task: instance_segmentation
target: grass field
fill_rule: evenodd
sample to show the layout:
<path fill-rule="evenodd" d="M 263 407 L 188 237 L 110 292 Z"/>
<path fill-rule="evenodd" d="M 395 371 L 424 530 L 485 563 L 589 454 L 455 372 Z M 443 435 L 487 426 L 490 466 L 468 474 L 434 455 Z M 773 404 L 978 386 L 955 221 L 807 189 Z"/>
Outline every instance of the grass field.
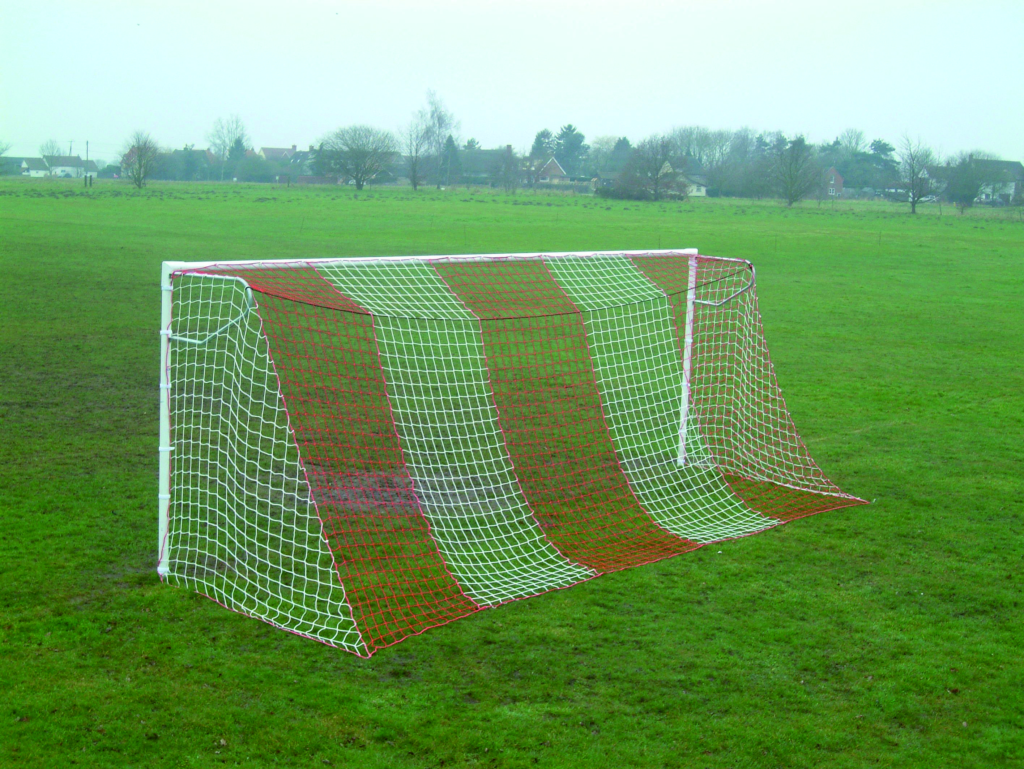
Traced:
<path fill-rule="evenodd" d="M 94 188 L 18 181 L 0 183 L 0 765 L 162 766 L 555 767 L 711 767 L 1010 766 L 1024 762 L 1024 442 L 1024 224 L 1002 211 L 969 211 L 964 218 L 927 206 L 917 218 L 887 204 L 800 205 L 790 211 L 773 202 L 695 200 L 689 203 L 642 204 L 457 190 L 420 193 L 205 185 L 155 185 L 139 195 L 114 184 Z M 473 616 L 362 660 L 224 610 L 204 598 L 161 584 L 155 575 L 159 265 L 161 260 L 686 247 L 755 261 L 768 342 L 790 409 L 815 458 L 843 489 L 875 503 L 831 513 Z"/>

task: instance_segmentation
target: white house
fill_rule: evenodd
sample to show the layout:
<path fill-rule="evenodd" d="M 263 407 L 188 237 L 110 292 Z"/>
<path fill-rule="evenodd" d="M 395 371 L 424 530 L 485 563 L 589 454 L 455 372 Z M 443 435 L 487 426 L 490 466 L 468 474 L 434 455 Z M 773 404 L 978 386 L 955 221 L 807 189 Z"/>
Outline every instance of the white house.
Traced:
<path fill-rule="evenodd" d="M 49 175 L 64 178 L 80 178 L 85 175 L 85 164 L 80 156 L 44 156 L 43 158 L 49 169 Z"/>
<path fill-rule="evenodd" d="M 1010 203 L 1019 198 L 1024 192 L 1024 166 L 1018 161 L 1005 161 L 997 160 L 977 159 L 973 162 L 980 167 L 983 174 L 987 181 L 981 188 L 979 200 L 986 202 L 999 201 L 1006 203 Z"/>
<path fill-rule="evenodd" d="M 297 152 L 297 145 L 292 145 L 291 148 L 278 148 L 262 147 L 258 154 L 262 158 L 269 161 L 288 162 Z"/>
<path fill-rule="evenodd" d="M 21 175 L 36 178 L 44 177 L 49 175 L 49 168 L 45 161 L 41 158 L 23 158 L 21 165 Z"/>
<path fill-rule="evenodd" d="M 686 184 L 688 197 L 706 197 L 707 193 L 706 180 L 700 176 L 689 176 L 683 175 L 682 182 Z"/>

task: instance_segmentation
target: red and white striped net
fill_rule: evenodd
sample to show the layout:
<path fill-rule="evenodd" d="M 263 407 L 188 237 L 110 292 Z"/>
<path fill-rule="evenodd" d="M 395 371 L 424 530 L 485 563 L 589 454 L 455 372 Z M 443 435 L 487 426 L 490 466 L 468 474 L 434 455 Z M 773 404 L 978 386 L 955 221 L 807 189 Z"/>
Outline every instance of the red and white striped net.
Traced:
<path fill-rule="evenodd" d="M 334 261 L 264 265 L 223 264 L 175 274 L 168 364 L 172 449 L 168 530 L 163 557 L 169 580 L 204 593 L 231 608 L 364 656 L 413 634 L 469 613 L 694 549 L 706 543 L 751 534 L 804 515 L 863 502 L 842 492 L 822 474 L 798 436 L 777 386 L 762 332 L 751 266 L 744 262 L 685 254 L 612 254 Z"/>

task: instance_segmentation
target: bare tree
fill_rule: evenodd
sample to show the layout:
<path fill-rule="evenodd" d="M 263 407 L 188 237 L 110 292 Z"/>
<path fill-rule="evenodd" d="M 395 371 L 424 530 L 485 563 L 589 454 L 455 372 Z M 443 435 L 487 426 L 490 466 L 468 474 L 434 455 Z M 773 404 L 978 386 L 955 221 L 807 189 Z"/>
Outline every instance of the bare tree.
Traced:
<path fill-rule="evenodd" d="M 761 176 L 759 167 L 762 163 L 763 139 L 747 126 L 732 132 L 728 151 L 719 174 L 718 193 L 725 195 L 739 197 L 754 197 L 760 186 Z"/>
<path fill-rule="evenodd" d="M 40 156 L 44 157 L 49 156 L 63 156 L 63 145 L 56 140 L 50 139 L 43 143 L 39 148 Z"/>
<path fill-rule="evenodd" d="M 324 138 L 321 142 L 318 154 L 324 168 L 351 178 L 358 190 L 362 190 L 365 184 L 389 165 L 398 151 L 398 143 L 390 131 L 363 125 L 356 125 L 338 129 Z"/>
<path fill-rule="evenodd" d="M 684 160 L 693 173 L 703 173 L 707 178 L 709 186 L 717 190 L 721 186 L 732 140 L 732 132 L 727 130 L 712 130 L 699 126 L 689 126 L 675 129 L 670 136 L 673 146 L 673 151 L 677 158 L 676 165 L 682 166 Z"/>
<path fill-rule="evenodd" d="M 842 133 L 838 138 L 840 146 L 846 156 L 851 157 L 857 153 L 863 152 L 867 146 L 867 143 L 863 131 L 857 129 L 849 128 Z"/>
<path fill-rule="evenodd" d="M 507 193 L 514 194 L 519 186 L 522 173 L 522 160 L 513 150 L 511 145 L 507 145 L 505 150 L 498 159 L 492 172 L 494 180 Z"/>
<path fill-rule="evenodd" d="M 911 208 L 911 213 L 916 215 L 916 206 L 922 199 L 930 194 L 933 186 L 933 181 L 928 174 L 928 166 L 935 166 L 936 158 L 932 150 L 923 144 L 920 139 L 912 140 L 908 135 L 904 135 L 900 143 L 899 153 L 899 180 L 901 188 L 906 191 Z"/>
<path fill-rule="evenodd" d="M 615 147 L 619 139 L 617 136 L 606 135 L 600 136 L 592 140 L 589 157 L 590 161 L 590 165 L 595 172 L 604 170 L 611 157 Z"/>
<path fill-rule="evenodd" d="M 718 167 L 723 163 L 729 151 L 732 136 L 732 132 L 725 130 L 712 130 L 699 126 L 690 126 L 675 129 L 669 137 L 673 143 L 676 154 L 683 156 L 704 171 Z"/>
<path fill-rule="evenodd" d="M 791 206 L 808 195 L 820 181 L 820 176 L 812 148 L 801 135 L 783 145 L 780 141 L 772 165 L 771 177 L 777 193 Z"/>
<path fill-rule="evenodd" d="M 446 159 L 445 147 L 449 137 L 456 139 L 454 135 L 459 126 L 452 112 L 448 110 L 443 101 L 433 90 L 428 90 L 427 95 L 427 107 L 419 113 L 425 117 L 426 127 L 426 143 L 434 164 L 436 187 L 440 189 L 444 175 L 443 165 Z"/>
<path fill-rule="evenodd" d="M 221 162 L 221 179 L 223 180 L 225 165 L 232 147 L 237 144 L 245 147 L 249 147 L 250 139 L 243 122 L 238 114 L 233 114 L 227 118 L 218 118 L 211 129 L 207 136 L 210 146 L 210 150 Z"/>
<path fill-rule="evenodd" d="M 10 149 L 12 145 L 11 143 L 0 140 L 0 157 L 7 153 Z"/>
<path fill-rule="evenodd" d="M 415 114 L 410 122 L 401 132 L 402 149 L 406 156 L 408 178 L 414 191 L 422 184 L 424 172 L 424 154 L 428 148 L 428 129 L 426 112 L 422 110 Z"/>
<path fill-rule="evenodd" d="M 140 189 L 145 185 L 147 180 L 154 168 L 159 152 L 159 148 L 155 140 L 145 131 L 137 130 L 128 139 L 121 154 L 120 162 L 123 175 L 131 181 L 133 185 Z"/>
<path fill-rule="evenodd" d="M 701 142 L 701 137 L 709 131 L 705 128 L 700 126 L 686 126 L 674 128 L 669 137 L 674 146 L 674 152 L 678 155 L 691 158 L 696 162 L 700 162 L 700 152 L 698 146 Z"/>
<path fill-rule="evenodd" d="M 669 137 L 654 135 L 638 143 L 634 149 L 616 185 L 617 189 L 623 196 L 640 199 L 660 200 L 667 192 L 674 192 L 680 196 L 685 195 L 685 185 L 679 185 L 680 171 L 672 167 L 675 147 L 674 143 Z"/>

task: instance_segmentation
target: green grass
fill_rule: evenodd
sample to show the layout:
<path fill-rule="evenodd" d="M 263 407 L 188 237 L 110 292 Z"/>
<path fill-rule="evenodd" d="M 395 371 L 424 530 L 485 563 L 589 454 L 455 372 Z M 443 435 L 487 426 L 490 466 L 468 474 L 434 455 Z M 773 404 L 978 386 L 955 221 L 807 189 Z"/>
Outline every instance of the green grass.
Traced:
<path fill-rule="evenodd" d="M 718 767 L 1003 766 L 1024 760 L 1024 666 L 1021 662 L 1024 468 L 1024 225 L 1003 211 L 972 211 L 962 218 L 927 206 L 917 218 L 887 204 L 803 205 L 711 200 L 647 205 L 523 194 L 370 192 L 231 186 L 154 186 L 140 195 L 121 187 L 18 182 L 0 183 L 0 764 L 111 766 L 611 766 Z M 155 575 L 159 262 L 165 259 L 233 259 L 420 253 L 689 247 L 755 261 L 768 342 L 791 411 L 815 458 L 844 490 L 876 501 L 870 506 L 835 512 L 470 617 L 363 660 L 232 613 L 199 596 L 160 584 Z"/>

